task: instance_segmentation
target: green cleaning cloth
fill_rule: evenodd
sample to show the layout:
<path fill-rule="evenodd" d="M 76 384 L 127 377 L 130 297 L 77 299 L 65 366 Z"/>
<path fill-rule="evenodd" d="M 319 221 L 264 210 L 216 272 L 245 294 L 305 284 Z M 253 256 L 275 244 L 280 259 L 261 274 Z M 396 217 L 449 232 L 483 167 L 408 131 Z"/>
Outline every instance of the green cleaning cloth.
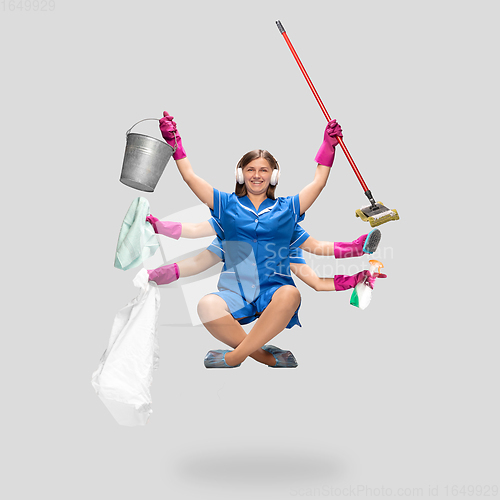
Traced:
<path fill-rule="evenodd" d="M 159 246 L 158 240 L 151 224 L 146 222 L 146 218 L 149 214 L 149 204 L 148 200 L 142 197 L 137 197 L 132 203 L 124 219 L 120 230 L 116 252 L 114 267 L 119 269 L 126 270 L 136 267 L 155 253 Z"/>

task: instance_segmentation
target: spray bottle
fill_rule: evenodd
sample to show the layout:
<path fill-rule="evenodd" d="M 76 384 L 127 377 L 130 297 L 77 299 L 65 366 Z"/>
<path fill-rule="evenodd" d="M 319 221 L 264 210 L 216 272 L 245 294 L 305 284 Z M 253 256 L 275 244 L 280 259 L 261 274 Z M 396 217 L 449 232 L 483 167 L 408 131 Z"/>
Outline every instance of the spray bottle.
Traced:
<path fill-rule="evenodd" d="M 367 282 L 367 278 L 360 282 L 354 289 L 351 296 L 350 304 L 363 310 L 369 305 L 371 298 L 372 293 L 372 289 Z M 376 273 L 380 273 L 380 269 L 384 267 L 382 263 L 376 260 L 370 260 L 370 271 L 373 276 Z"/>

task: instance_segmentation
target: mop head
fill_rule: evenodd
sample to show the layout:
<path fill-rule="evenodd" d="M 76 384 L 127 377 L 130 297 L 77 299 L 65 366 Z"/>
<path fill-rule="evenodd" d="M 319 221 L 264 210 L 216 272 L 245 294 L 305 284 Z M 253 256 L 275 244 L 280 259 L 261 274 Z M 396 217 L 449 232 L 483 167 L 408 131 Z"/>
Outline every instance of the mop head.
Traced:
<path fill-rule="evenodd" d="M 371 205 L 366 206 L 356 210 L 356 217 L 360 217 L 362 221 L 368 221 L 372 227 L 378 226 L 386 222 L 394 220 L 399 220 L 399 215 L 395 209 L 389 209 L 384 206 L 380 201 L 376 204 L 379 209 L 374 210 Z"/>

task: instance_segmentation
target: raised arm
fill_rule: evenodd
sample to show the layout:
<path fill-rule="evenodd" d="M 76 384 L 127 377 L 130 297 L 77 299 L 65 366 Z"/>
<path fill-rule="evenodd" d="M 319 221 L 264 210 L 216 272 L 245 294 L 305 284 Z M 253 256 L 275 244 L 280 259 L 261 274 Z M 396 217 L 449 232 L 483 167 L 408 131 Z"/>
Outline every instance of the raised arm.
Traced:
<path fill-rule="evenodd" d="M 165 110 L 163 113 L 164 117 L 160 121 L 160 130 L 166 142 L 175 149 L 173 157 L 176 162 L 179 171 L 183 179 L 196 196 L 211 209 L 213 209 L 213 187 L 206 181 L 194 173 L 193 169 L 187 157 L 187 155 L 183 147 L 181 138 L 178 132 L 176 124 L 173 120 L 173 116 L 169 115 Z"/>
<path fill-rule="evenodd" d="M 183 179 L 196 196 L 200 199 L 200 201 L 206 205 L 211 209 L 213 209 L 213 187 L 206 181 L 194 173 L 191 165 L 187 157 L 186 157 L 176 161 L 177 167 Z"/>
<path fill-rule="evenodd" d="M 338 143 L 337 136 L 342 137 L 342 131 L 340 125 L 333 119 L 326 127 L 322 144 L 315 158 L 318 163 L 313 181 L 301 190 L 299 194 L 300 205 L 302 214 L 312 205 L 326 185 L 335 156 L 335 147 Z"/>
<path fill-rule="evenodd" d="M 326 166 L 318 164 L 313 181 L 302 189 L 299 194 L 300 205 L 301 215 L 312 205 L 326 185 L 330 172 L 330 168 Z"/>

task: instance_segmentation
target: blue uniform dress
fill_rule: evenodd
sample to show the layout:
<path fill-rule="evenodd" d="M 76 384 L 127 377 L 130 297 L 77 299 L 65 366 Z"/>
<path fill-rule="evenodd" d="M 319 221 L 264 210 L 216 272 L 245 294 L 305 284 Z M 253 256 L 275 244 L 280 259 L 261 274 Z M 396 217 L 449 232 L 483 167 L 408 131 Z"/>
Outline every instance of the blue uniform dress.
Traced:
<path fill-rule="evenodd" d="M 225 301 L 233 317 L 243 324 L 251 323 L 261 314 L 268 305 L 277 289 L 285 285 L 295 286 L 290 271 L 290 247 L 297 248 L 310 236 L 302 229 L 296 233 L 296 223 L 301 221 L 299 195 L 292 197 L 282 197 L 275 200 L 265 199 L 257 211 L 247 196 L 241 197 L 214 189 L 214 207 L 211 211 L 213 217 L 211 222 L 221 241 L 224 255 L 224 265 L 218 284 L 219 292 L 214 292 Z M 287 326 L 289 328 L 299 323 L 297 310 Z"/>
<path fill-rule="evenodd" d="M 304 258 L 302 249 L 291 243 L 290 248 L 289 259 L 290 263 L 302 264 L 306 264 L 306 260 Z M 224 261 L 224 253 L 222 240 L 217 236 L 211 243 L 207 248 L 210 251 L 220 257 L 221 260 Z M 310 236 L 298 223 L 294 232 L 294 242 L 298 240 L 300 245 Z M 213 226 L 214 223 L 212 218 L 210 222 Z"/>

